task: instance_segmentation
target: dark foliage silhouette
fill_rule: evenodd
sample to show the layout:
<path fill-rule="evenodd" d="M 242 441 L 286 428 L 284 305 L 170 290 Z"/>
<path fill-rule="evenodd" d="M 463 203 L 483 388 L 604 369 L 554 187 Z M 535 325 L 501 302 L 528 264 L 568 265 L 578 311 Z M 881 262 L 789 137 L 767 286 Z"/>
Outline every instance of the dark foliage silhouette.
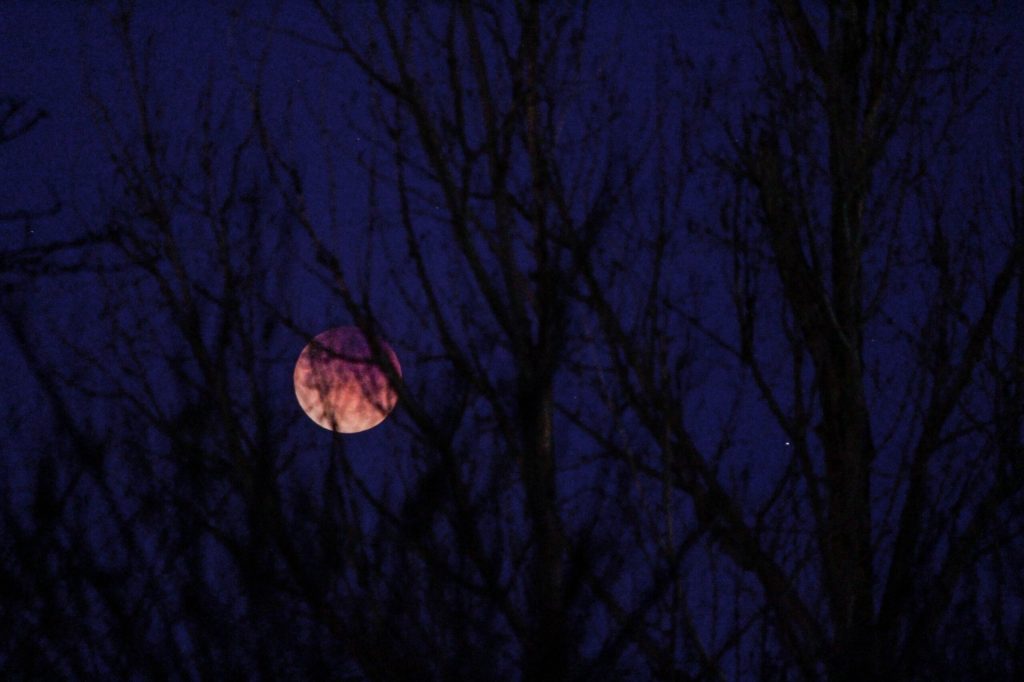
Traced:
<path fill-rule="evenodd" d="M 948 9 L 945 3 L 778 0 L 732 11 L 755 19 L 745 65 L 698 65 L 677 42 L 658 43 L 642 77 L 594 25 L 605 10 L 574 2 L 334 3 L 312 0 L 301 19 L 245 5 L 230 21 L 251 39 L 348 77 L 352 100 L 281 89 L 271 47 L 193 88 L 176 91 L 158 67 L 161 46 L 127 2 L 108 9 L 119 58 L 116 85 L 94 82 L 91 103 L 110 157 L 91 213 L 3 206 L 2 230 L 30 220 L 66 224 L 66 239 L 42 244 L 11 239 L 0 255 L 5 342 L 27 369 L 40 409 L 28 417 L 9 395 L 0 522 L 0 670 L 5 678 L 518 679 L 1019 679 L 1024 672 L 1021 427 L 1024 391 L 1024 220 L 1020 114 L 998 101 L 998 31 L 983 10 Z M 402 360 L 397 412 L 365 438 L 328 435 L 300 413 L 289 384 L 295 356 L 313 335 L 338 323 L 357 324 L 370 340 L 387 338 Z M 46 125 L 11 102 L 0 116 L 0 143 Z M 41 281 L 58 286 L 42 307 L 28 292 Z M 298 141 L 315 130 L 315 153 Z M 650 86 L 639 104 L 634 79 Z"/>

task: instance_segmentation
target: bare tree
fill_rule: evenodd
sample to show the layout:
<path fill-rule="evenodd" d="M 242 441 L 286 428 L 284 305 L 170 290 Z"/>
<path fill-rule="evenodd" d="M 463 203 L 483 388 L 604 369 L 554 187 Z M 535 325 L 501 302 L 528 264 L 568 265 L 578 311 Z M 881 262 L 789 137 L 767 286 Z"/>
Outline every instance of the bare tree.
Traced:
<path fill-rule="evenodd" d="M 966 177 L 955 142 L 979 121 L 970 117 L 986 86 L 981 64 L 992 64 L 981 15 L 951 17 L 936 3 L 833 3 L 819 12 L 803 3 L 778 0 L 767 12 L 772 28 L 757 44 L 761 61 L 755 100 L 727 124 L 732 145 L 718 157 L 734 188 L 722 204 L 720 234 L 731 259 L 736 334 L 729 339 L 702 325 L 738 362 L 791 445 L 792 457 L 771 495 L 753 507 L 722 491 L 705 454 L 694 448 L 687 430 L 674 422 L 670 456 L 677 470 L 676 485 L 692 497 L 727 554 L 756 579 L 772 612 L 774 636 L 803 677 L 929 679 L 968 672 L 943 668 L 947 650 L 935 639 L 972 568 L 994 550 L 1020 561 L 1016 530 L 1004 535 L 1008 510 L 1020 502 L 1020 470 L 1006 467 L 1019 450 L 1019 406 L 1004 397 L 1016 393 L 1020 272 L 1020 177 L 1015 160 L 975 172 L 1005 173 L 1005 181 L 981 187 Z M 1009 647 L 983 652 L 1003 677 L 1015 674 Z M 790 539 L 776 548 L 758 523 L 786 508 L 775 521 Z M 983 627 L 987 617 L 978 614 L 969 627 Z"/>
<path fill-rule="evenodd" d="M 313 1 L 306 21 L 242 15 L 239 26 L 363 77 L 359 112 L 274 84 L 271 47 L 235 80 L 211 75 L 184 118 L 153 63 L 159 48 L 125 2 L 112 13 L 123 78 L 116 97 L 97 89 L 93 104 L 112 159 L 100 214 L 56 250 L 10 261 L 13 274 L 86 277 L 103 333 L 68 341 L 60 364 L 32 341 L 36 319 L 4 310 L 11 341 L 33 371 L 59 437 L 17 440 L 25 489 L 11 488 L 2 506 L 3 632 L 0 667 L 9 676 L 409 679 L 939 679 L 974 674 L 1010 680 L 1021 673 L 1021 398 L 1024 291 L 1020 281 L 1022 181 L 1017 157 L 976 165 L 958 141 L 977 120 L 986 89 L 980 66 L 993 63 L 981 12 L 953 23 L 936 3 L 837 2 L 819 10 L 793 0 L 769 2 L 757 33 L 752 90 L 718 92 L 682 51 L 666 43 L 652 60 L 650 106 L 631 100 L 629 67 L 593 38 L 594 8 L 536 1 L 348 4 Z M 287 383 L 299 348 L 340 314 L 364 330 L 399 396 L 399 410 L 373 436 L 320 438 L 293 403 Z M 341 137 L 359 137 L 366 208 L 346 206 Z M 323 166 L 296 152 L 305 125 L 318 131 Z M 403 359 L 401 378 L 384 359 L 383 335 Z M 1018 150 L 1021 130 L 1007 114 L 1003 136 Z"/>
<path fill-rule="evenodd" d="M 393 528 L 384 536 L 392 553 L 403 556 L 401 577 L 383 569 L 371 578 L 387 593 L 414 589 L 409 605 L 418 628 L 441 639 L 416 666 L 472 675 L 487 669 L 500 676 L 516 669 L 528 679 L 613 676 L 648 665 L 626 660 L 626 652 L 640 643 L 644 658 L 664 659 L 660 645 L 636 628 L 670 584 L 667 576 L 693 542 L 668 548 L 669 557 L 649 540 L 658 523 L 645 518 L 629 499 L 614 499 L 629 480 L 588 462 L 604 447 L 574 424 L 573 414 L 584 400 L 603 410 L 587 379 L 597 329 L 579 329 L 589 315 L 579 289 L 580 265 L 604 247 L 615 202 L 624 202 L 640 155 L 613 142 L 621 109 L 614 86 L 603 86 L 584 54 L 588 16 L 585 9 L 455 2 L 448 7 L 376 6 L 370 37 L 341 10 L 316 4 L 329 36 L 291 35 L 351 60 L 372 82 L 377 162 L 367 166 L 381 205 L 398 206 L 383 219 L 393 225 L 383 237 L 401 245 L 392 277 L 403 288 L 405 315 L 415 322 L 417 339 L 406 344 L 427 381 L 399 388 L 414 437 L 401 450 L 420 472 L 401 499 L 372 501 Z M 375 310 L 366 306 L 345 266 L 325 245 L 324 228 L 309 220 L 304 185 L 268 133 L 264 142 L 279 165 L 278 184 L 316 247 L 353 319 L 373 328 Z M 444 617 L 421 611 L 420 602 L 437 598 L 445 605 Z M 616 595 L 628 581 L 637 594 L 624 601 Z M 649 550 L 659 555 L 653 563 L 633 560 Z M 460 659 L 468 668 L 445 668 Z"/>

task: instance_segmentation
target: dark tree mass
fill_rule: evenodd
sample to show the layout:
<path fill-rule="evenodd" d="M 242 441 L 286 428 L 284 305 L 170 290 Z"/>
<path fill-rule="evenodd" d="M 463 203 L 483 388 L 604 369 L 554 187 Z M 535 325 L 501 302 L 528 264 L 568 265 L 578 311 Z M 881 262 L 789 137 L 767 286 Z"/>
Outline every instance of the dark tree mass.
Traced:
<path fill-rule="evenodd" d="M 603 3 L 508 0 L 181 3 L 122 0 L 48 8 L 77 28 L 66 67 L 80 74 L 62 96 L 84 121 L 72 148 L 54 143 L 70 120 L 0 80 L 0 356 L 0 679 L 674 680 L 1024 680 L 1024 131 L 1012 6 L 919 0 L 756 0 L 719 3 Z M 401 359 L 401 373 L 384 368 L 398 404 L 384 424 L 352 436 L 316 427 L 297 404 L 291 378 L 300 350 L 322 329 L 358 325 L 379 362 L 387 341 Z M 27 149 L 70 158 L 61 177 L 38 178 Z"/>

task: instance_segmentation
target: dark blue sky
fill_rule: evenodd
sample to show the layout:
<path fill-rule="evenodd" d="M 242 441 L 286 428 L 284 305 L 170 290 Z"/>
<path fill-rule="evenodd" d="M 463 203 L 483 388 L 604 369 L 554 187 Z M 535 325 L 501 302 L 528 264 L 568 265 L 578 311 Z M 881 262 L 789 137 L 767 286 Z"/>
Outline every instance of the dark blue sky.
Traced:
<path fill-rule="evenodd" d="M 232 19 L 226 10 L 234 3 L 182 3 L 140 2 L 134 26 L 136 39 L 152 34 L 152 83 L 167 132 L 186 138 L 195 119 L 195 99 L 202 88 L 212 83 L 215 105 L 236 98 L 224 115 L 244 125 L 246 90 L 259 83 L 268 119 L 309 183 L 312 215 L 345 264 L 377 263 L 367 271 L 382 321 L 401 355 L 404 339 L 418 335 L 418 322 L 393 307 L 395 278 L 387 269 L 389 254 L 361 242 L 367 222 L 367 178 L 357 158 L 372 158 L 371 149 L 359 131 L 347 127 L 349 116 L 356 126 L 373 127 L 365 112 L 364 79 L 349 65 L 282 33 L 265 33 L 266 25 L 325 36 L 305 4 L 284 2 L 271 11 L 261 3 L 241 3 L 243 20 Z M 126 87 L 123 52 L 112 35 L 110 4 L 18 1 L 6 3 L 0 18 L 0 81 L 3 95 L 12 95 L 48 113 L 34 131 L 0 149 L 0 204 L 30 209 L 45 207 L 57 195 L 64 206 L 58 218 L 33 222 L 31 235 L 16 225 L 4 226 L 6 244 L 40 243 L 95 226 L 112 171 L 108 158 L 109 141 L 99 132 L 90 93 L 99 97 L 129 131 L 131 99 Z M 720 70 L 713 81 L 737 97 L 753 86 L 745 76 L 753 52 L 744 38 L 749 25 L 715 29 L 715 3 L 599 2 L 595 6 L 592 44 L 598 53 L 607 42 L 621 40 L 621 54 L 603 56 L 627 84 L 629 115 L 644 116 L 656 102 L 654 56 L 671 39 L 693 56 L 699 74 L 712 62 Z M 37 282 L 37 290 L 21 292 L 23 303 L 38 310 L 39 348 L 56 359 L 62 351 L 56 336 L 43 330 L 52 324 L 66 335 L 89 339 L 95 296 L 74 282 Z M 309 244 L 300 240 L 278 255 L 281 262 L 302 264 L 285 297 L 294 318 L 309 334 L 350 321 L 321 282 L 301 271 L 314 261 Z M 725 306 L 727 302 L 717 268 L 699 272 L 707 254 L 693 252 L 682 259 L 706 286 L 720 287 L 718 296 L 712 290 L 705 305 Z M 301 333 L 279 346 L 282 409 L 294 409 L 288 386 L 291 359 L 302 346 Z M 696 411 L 713 419 L 727 410 L 732 391 L 712 381 Z M 1020 44 L 1009 43 L 1006 76 L 995 79 L 1004 99 L 1013 98 L 1021 69 Z M 0 366 L 10 386 L 32 386 L 16 353 L 3 352 Z M 702 217 L 702 187 L 695 181 L 689 189 L 689 216 Z M 337 195 L 328 198 L 326 161 L 335 165 Z M 1005 27 L 1020 19 L 1013 2 L 1003 7 Z M 768 423 L 764 427 L 781 450 L 785 439 Z M 718 431 L 709 427 L 703 447 L 713 447 Z M 326 135 L 316 127 L 317 116 L 329 123 Z M 10 408 L 24 414 L 35 399 Z M 414 377 L 416 364 L 403 356 L 403 364 Z M 743 17 L 743 11 L 733 7 L 732 16 Z M 764 435 L 756 434 L 751 443 L 763 442 Z M 324 139 L 333 143 L 325 156 Z M 629 136 L 629 121 L 620 128 Z"/>
<path fill-rule="evenodd" d="M 348 64 L 282 33 L 265 33 L 267 25 L 323 38 L 328 37 L 305 3 L 241 3 L 242 21 L 228 16 L 233 3 L 180 3 L 140 2 L 134 24 L 136 41 L 152 35 L 150 70 L 154 97 L 162 109 L 162 123 L 175 145 L 186 141 L 195 120 L 195 101 L 202 88 L 212 85 L 214 105 L 235 99 L 224 115 L 245 126 L 247 90 L 258 84 L 270 124 L 304 174 L 312 200 L 309 211 L 346 266 L 376 263 L 366 271 L 381 321 L 401 355 L 404 339 L 417 337 L 420 324 L 395 305 L 397 281 L 388 264 L 396 252 L 365 242 L 368 182 L 358 160 L 373 158 L 373 150 L 360 131 L 347 126 L 374 128 L 366 113 L 365 80 Z M 6 226 L 8 244 L 40 243 L 96 226 L 108 179 L 114 180 L 108 158 L 110 141 L 101 134 L 89 96 L 98 96 L 118 119 L 115 124 L 130 132 L 132 99 L 127 89 L 124 55 L 112 32 L 110 4 L 15 1 L 7 4 L 0 18 L 0 81 L 3 91 L 47 112 L 47 117 L 29 134 L 0 149 L 0 202 L 9 207 L 44 208 L 55 194 L 64 206 L 57 219 L 35 221 L 30 235 L 18 226 Z M 715 73 L 713 81 L 725 91 L 713 96 L 741 96 L 754 86 L 747 76 L 754 53 L 745 35 L 752 21 L 736 6 L 730 12 L 748 23 L 718 29 L 715 3 L 597 2 L 592 22 L 594 54 L 626 83 L 628 119 L 619 128 L 629 136 L 629 116 L 645 117 L 657 103 L 655 53 L 671 39 L 693 57 L 697 74 Z M 50 324 L 67 335 L 88 339 L 97 315 L 94 295 L 74 282 L 37 282 L 38 289 L 21 293 L 26 305 L 40 310 L 37 341 L 42 352 L 59 359 L 62 344 L 46 329 Z M 315 259 L 307 241 L 298 240 L 276 255 L 281 263 L 301 264 L 282 292 L 291 315 L 308 334 L 351 321 L 322 282 L 307 274 Z M 680 261 L 709 291 L 704 305 L 727 307 L 726 284 L 716 267 L 706 268 L 708 254 L 693 250 Z M 705 414 L 712 423 L 729 409 L 733 389 L 712 379 L 691 414 Z M 282 409 L 295 409 L 289 388 L 291 359 L 303 345 L 301 334 L 294 334 L 277 349 Z M 755 402 L 746 406 L 765 433 L 749 434 L 752 457 L 759 458 L 766 433 L 781 453 L 786 442 Z M 995 79 L 1003 98 L 1012 98 L 1020 71 L 1020 45 L 1010 42 L 1006 76 Z M 16 353 L 4 352 L 0 361 L 11 386 L 32 386 Z M 687 215 L 706 219 L 700 179 L 689 184 Z M 717 428 L 698 429 L 699 446 L 713 448 L 719 435 Z M 336 174 L 335 196 L 328 196 L 327 162 Z M 621 40 L 620 53 L 598 55 L 605 44 Z M 1006 3 L 1004 26 L 1020 19 L 1010 3 Z M 411 379 L 416 373 L 415 361 L 402 357 Z M 306 434 L 326 444 L 327 433 Z M 36 400 L 11 408 L 24 413 Z M 384 437 L 379 431 L 359 438 L 369 440 Z M 366 21 L 359 4 L 351 15 Z M 717 125 L 708 119 L 705 132 Z"/>
<path fill-rule="evenodd" d="M 446 383 L 439 339 L 424 330 L 420 292 L 405 250 L 389 153 L 379 121 L 373 118 L 366 80 L 351 64 L 290 34 L 325 40 L 329 38 L 305 2 L 139 3 L 133 27 L 135 55 L 149 55 L 149 105 L 168 146 L 168 164 L 189 182 L 196 180 L 197 102 L 208 87 L 218 164 L 228 164 L 231 146 L 246 135 L 255 91 L 273 144 L 306 182 L 306 214 L 322 242 L 367 297 L 382 330 L 399 355 L 409 388 L 429 410 L 456 402 L 454 383 Z M 30 2 L 7 2 L 0 14 L 0 96 L 14 96 L 48 114 L 29 134 L 0 148 L 0 206 L 39 210 L 58 197 L 63 207 L 59 215 L 1 227 L 0 250 L 28 247 L 104 228 L 125 193 L 111 160 L 124 134 L 128 149 L 137 148 L 137 119 L 123 50 L 112 30 L 113 3 Z M 666 344 L 696 368 L 684 378 L 694 383 L 682 412 L 699 451 L 729 453 L 717 475 L 755 501 L 766 497 L 791 461 L 788 441 L 751 384 L 712 337 L 736 332 L 729 296 L 731 260 L 714 241 L 722 190 L 704 167 L 689 180 L 672 228 L 675 252 L 665 286 L 686 311 L 664 313 L 680 325 Z M 592 34 L 593 86 L 606 67 L 627 98 L 607 144 L 628 154 L 649 140 L 641 124 L 664 102 L 672 102 L 665 121 L 668 136 L 691 132 L 699 138 L 690 153 L 723 146 L 722 120 L 687 109 L 706 94 L 725 120 L 740 113 L 728 103 L 753 95 L 757 54 L 747 36 L 759 28 L 756 19 L 716 29 L 717 2 L 603 2 L 594 3 Z M 307 338 L 324 329 L 352 322 L 311 241 L 270 183 L 261 185 L 263 220 L 231 257 L 246 259 L 245 244 L 254 245 L 268 310 L 256 354 L 266 373 L 269 414 L 296 460 L 296 481 L 312 489 L 341 453 L 375 485 L 397 494 L 420 463 L 404 456 L 418 448 L 413 418 L 401 409 L 377 430 L 346 439 L 319 429 L 303 418 L 291 390 L 292 366 Z M 139 388 L 152 371 L 153 402 L 172 409 L 184 391 L 173 375 L 180 345 L 170 313 L 151 306 L 155 291 L 116 272 L 105 278 L 49 277 L 22 283 L 2 301 L 27 320 L 33 348 L 74 390 L 97 395 L 76 405 L 80 419 L 126 434 L 135 428 L 106 408 L 103 357 L 125 367 L 148 343 L 125 344 L 111 332 L 111 321 L 138 326 L 167 366 L 141 364 L 140 374 L 115 371 L 123 386 Z M 50 423 L 42 393 L 7 329 L 0 331 L 1 417 L 19 428 L 0 456 L 13 481 L 18 477 L 17 448 L 27 448 Z M 417 207 L 422 250 L 437 273 L 452 318 L 474 332 L 479 298 L 445 234 L 443 209 L 425 199 Z M 995 115 L 1019 96 L 1023 68 L 1021 41 L 1009 41 L 1004 56 L 1005 74 L 982 70 L 978 78 L 992 78 L 996 93 L 958 133 L 965 159 L 998 169 L 1000 142 L 988 135 Z M 653 225 L 659 170 L 646 165 L 636 213 L 623 211 L 607 245 L 609 262 L 621 259 L 622 285 L 608 296 L 628 312 L 651 269 L 632 237 L 628 220 Z M 872 385 L 874 427 L 894 438 L 881 444 L 880 473 L 901 457 L 900 440 L 912 437 L 894 408 L 907 394 Z M 897 384 L 905 371 L 893 349 L 905 352 L 914 342 L 899 336 L 899 322 L 878 324 L 866 347 L 867 364 L 884 364 Z M 782 326 L 793 322 L 781 312 L 764 323 L 774 336 L 763 341 L 764 364 L 786 400 L 790 368 Z M 511 361 L 506 349 L 482 332 L 463 340 L 498 384 Z M 564 405 L 602 410 L 599 371 L 575 386 L 570 378 L 556 388 Z M 581 313 L 572 334 L 580 363 L 607 363 L 606 351 L 585 339 L 599 334 L 593 317 Z M 608 491 L 613 485 L 600 467 L 566 467 L 562 491 Z M 600 447 L 564 420 L 558 421 L 570 466 L 593 460 Z M 659 85 L 657 58 L 672 40 L 692 57 L 691 81 L 677 73 Z M 184 239 L 186 264 L 202 280 L 214 257 L 212 238 Z M 886 314 L 916 323 L 915 270 L 905 268 L 906 295 L 894 295 Z M 244 181 L 262 178 L 267 158 L 254 142 L 241 156 Z M 1019 36 L 1019 4 L 1005 3 L 995 29 Z M 686 580 L 710 593 L 709 560 L 694 559 Z M 662 490 L 649 481 L 634 490 L 654 518 Z M 782 308 L 778 284 L 772 280 L 759 292 L 771 314 Z M 598 145 L 567 154 L 569 165 L 599 159 L 604 150 Z M 678 491 L 672 517 L 682 524 L 692 518 L 691 508 Z M 263 426 L 257 406 L 239 403 L 255 433 Z M 347 5 L 353 22 L 372 22 L 366 4 Z M 973 180 L 951 166 L 947 193 Z M 744 17 L 745 3 L 724 3 L 731 17 Z M 904 229 L 921 215 L 907 209 L 895 230 Z M 387 177 L 374 187 L 366 167 L 379 167 Z M 479 435 L 481 452 L 490 444 L 482 432 L 465 435 L 469 445 Z M 714 630 L 708 610 L 695 616 L 702 627 Z M 208 337 L 216 333 L 215 316 L 201 320 Z M 681 323 L 692 310 L 703 331 Z M 103 268 L 107 257 L 97 254 L 85 265 Z M 619 426 L 642 433 L 632 416 Z M 92 366 L 81 361 L 92 351 L 101 359 Z M 112 114 L 111 127 L 99 120 L 102 109 Z M 641 450 L 652 443 L 643 437 L 632 445 Z M 474 416 L 489 425 L 485 406 Z M 740 427 L 724 438 L 732 420 Z"/>
<path fill-rule="evenodd" d="M 242 3 L 244 20 L 231 19 L 227 10 L 235 3 L 138 3 L 133 28 L 137 42 L 151 35 L 151 78 L 154 95 L 162 110 L 162 126 L 184 144 L 196 119 L 195 102 L 201 90 L 212 82 L 215 103 L 234 98 L 232 115 L 244 126 L 246 90 L 259 81 L 267 114 L 289 145 L 288 152 L 303 168 L 316 204 L 311 207 L 330 241 L 349 238 L 330 226 L 329 205 L 333 204 L 357 239 L 367 220 L 367 179 L 356 158 L 370 152 L 364 136 L 346 126 L 350 120 L 360 127 L 373 128 L 365 115 L 364 79 L 344 62 L 282 34 L 272 34 L 268 50 L 266 24 L 308 32 L 319 39 L 327 35 L 304 3 L 288 2 L 271 11 L 262 3 Z M 98 97 L 118 118 L 114 124 L 129 132 L 134 124 L 123 49 L 112 31 L 113 4 L 16 1 L 8 4 L 0 18 L 0 44 L 5 45 L 0 74 L 5 93 L 25 100 L 28 109 L 44 109 L 48 115 L 32 132 L 3 147 L 0 168 L 0 203 L 27 208 L 44 207 L 57 195 L 64 208 L 58 219 L 34 221 L 31 235 L 9 228 L 7 237 L 34 243 L 63 238 L 78 229 L 98 228 L 99 210 L 114 179 L 109 159 L 110 139 L 106 138 L 90 97 Z M 673 38 L 701 64 L 724 61 L 732 52 L 740 33 L 710 28 L 716 12 L 705 3 L 596 3 L 592 26 L 594 58 L 629 82 L 627 110 L 642 118 L 654 107 L 654 48 Z M 39 283 L 40 291 L 25 294 L 59 326 L 82 334 L 96 314 L 87 310 L 93 298 L 75 284 Z M 319 283 L 299 275 L 290 302 L 310 332 L 348 320 L 331 312 L 337 304 Z M 381 305 L 387 307 L 386 265 L 382 261 L 374 274 Z M 298 243 L 282 259 L 311 263 L 308 244 Z M 330 121 L 330 154 L 324 154 L 324 140 L 315 117 Z M 335 198 L 327 200 L 327 161 L 337 175 Z M 10 377 L 21 376 L 20 360 L 3 353 Z M 415 324 L 391 319 L 395 334 L 416 333 Z M 599 55 L 602 45 L 615 41 L 623 43 L 621 53 Z M 362 249 L 338 249 L 341 258 L 362 258 Z M 292 114 L 282 117 L 287 99 L 292 97 Z M 730 87 L 743 88 L 742 81 L 733 80 Z M 295 337 L 295 355 L 303 344 Z"/>

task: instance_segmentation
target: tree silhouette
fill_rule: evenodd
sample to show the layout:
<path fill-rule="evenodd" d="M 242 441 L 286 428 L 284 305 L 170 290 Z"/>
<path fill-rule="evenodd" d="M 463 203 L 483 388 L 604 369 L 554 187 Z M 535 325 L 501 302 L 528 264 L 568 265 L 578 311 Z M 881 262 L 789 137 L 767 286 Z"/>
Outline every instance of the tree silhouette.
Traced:
<path fill-rule="evenodd" d="M 961 16 L 935 2 L 834 2 L 825 8 L 784 0 L 741 11 L 757 21 L 743 88 L 723 84 L 727 69 L 702 71 L 675 42 L 652 47 L 649 102 L 636 104 L 634 63 L 601 41 L 601 8 L 537 2 L 376 3 L 357 7 L 314 0 L 301 20 L 246 8 L 232 20 L 268 46 L 247 66 L 178 92 L 157 67 L 161 48 L 127 2 L 111 13 L 122 79 L 112 93 L 97 81 L 91 101 L 111 158 L 98 209 L 67 229 L 66 241 L 1 252 L 6 342 L 28 368 L 44 411 L 11 427 L 0 519 L 0 668 L 7 677 L 129 678 L 548 679 L 1015 679 L 1021 675 L 1021 409 L 1024 306 L 1019 119 L 1002 105 L 997 138 L 962 144 L 994 110 L 985 70 L 997 63 L 998 44 L 981 9 Z M 361 327 L 400 399 L 394 416 L 366 436 L 327 435 L 301 415 L 288 383 L 297 353 L 314 334 L 341 322 Z M 304 61 L 358 74 L 356 100 L 281 91 L 272 60 L 280 44 Z M 33 278 L 72 283 L 72 297 L 49 305 L 67 324 L 49 322 L 21 294 Z M 401 357 L 402 377 L 385 361 L 384 337 Z M 352 205 L 347 180 L 365 191 L 365 209 Z M 299 140 L 315 129 L 321 164 Z M 36 342 L 41 330 L 63 339 L 58 349 Z"/>

